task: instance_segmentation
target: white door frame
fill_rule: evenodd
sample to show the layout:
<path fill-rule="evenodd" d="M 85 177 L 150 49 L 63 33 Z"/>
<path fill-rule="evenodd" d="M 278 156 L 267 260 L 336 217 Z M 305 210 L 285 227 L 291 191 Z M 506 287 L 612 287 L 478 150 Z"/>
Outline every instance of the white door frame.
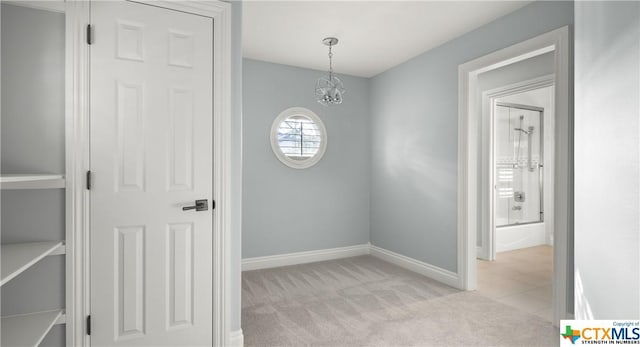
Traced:
<path fill-rule="evenodd" d="M 568 317 L 567 302 L 567 275 L 571 270 L 567 268 L 567 259 L 570 245 L 568 241 L 569 233 L 572 226 L 572 181 L 571 177 L 572 121 L 569 78 L 570 74 L 569 62 L 570 54 L 569 27 L 565 26 L 466 63 L 459 66 L 458 142 L 457 225 L 458 240 L 457 251 L 457 269 L 461 282 L 461 287 L 467 290 L 475 290 L 477 286 L 477 269 L 476 260 L 477 250 L 476 235 L 479 224 L 482 203 L 479 192 L 478 179 L 480 172 L 480 160 L 477 148 L 481 145 L 480 124 L 481 118 L 479 100 L 478 75 L 520 61 L 555 50 L 554 70 L 555 78 L 555 146 L 554 237 L 553 296 L 554 308 L 553 313 L 554 325 L 559 325 L 559 320 Z"/>
<path fill-rule="evenodd" d="M 66 344 L 72 346 L 90 346 L 90 336 L 86 334 L 86 318 L 90 313 L 90 217 L 89 192 L 86 188 L 86 173 L 90 168 L 89 47 L 86 40 L 87 26 L 90 22 L 90 0 L 67 0 L 66 5 L 66 160 L 67 202 L 66 220 L 67 224 L 66 239 L 67 260 L 66 265 Z M 213 198 L 216 202 L 213 227 L 213 342 L 215 346 L 229 346 L 230 326 L 230 281 L 231 197 L 231 145 L 231 4 L 216 0 L 188 0 L 142 1 L 137 2 L 212 18 L 214 43 L 213 62 L 213 183 Z"/>
<path fill-rule="evenodd" d="M 482 239 L 481 246 L 478 246 L 477 257 L 486 260 L 496 260 L 495 219 L 494 211 L 495 197 L 495 168 L 494 161 L 495 149 L 494 128 L 495 124 L 494 111 L 494 104 L 496 99 L 547 87 L 554 86 L 555 76 L 552 74 L 511 84 L 486 91 L 482 93 L 481 113 L 482 119 L 482 127 L 482 164 L 481 171 L 482 183 L 478 192 L 480 201 L 486 202 L 480 205 L 480 216 L 488 218 L 479 220 Z M 544 204 L 544 209 L 552 210 L 544 214 L 544 222 L 553 225 L 553 204 Z M 553 177 L 544 176 L 544 189 L 553 191 Z M 551 119 L 551 124 L 543 120 L 545 132 L 555 129 L 555 119 Z M 545 149 L 545 158 L 553 159 L 554 153 L 547 154 Z M 550 141 L 551 149 L 554 145 L 554 141 Z M 548 166 L 553 171 L 553 164 Z M 547 166 L 543 166 L 546 173 Z M 547 147 L 544 143 L 540 145 Z"/>

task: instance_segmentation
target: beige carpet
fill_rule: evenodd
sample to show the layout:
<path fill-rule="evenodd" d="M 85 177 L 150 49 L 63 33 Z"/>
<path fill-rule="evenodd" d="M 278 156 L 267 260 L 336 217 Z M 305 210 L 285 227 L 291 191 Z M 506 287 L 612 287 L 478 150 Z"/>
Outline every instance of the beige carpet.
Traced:
<path fill-rule="evenodd" d="M 243 272 L 242 324 L 245 346 L 550 346 L 557 345 L 559 340 L 558 331 L 539 317 L 508 306 L 473 292 L 463 292 L 369 256 L 262 270 Z"/>

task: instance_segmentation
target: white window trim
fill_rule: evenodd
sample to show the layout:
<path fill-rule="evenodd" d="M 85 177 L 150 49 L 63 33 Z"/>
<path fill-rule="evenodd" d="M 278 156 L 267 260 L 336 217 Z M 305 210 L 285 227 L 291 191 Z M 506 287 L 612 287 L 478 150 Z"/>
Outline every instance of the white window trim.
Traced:
<path fill-rule="evenodd" d="M 326 150 L 328 137 L 326 129 L 320 117 L 312 111 L 308 109 L 300 107 L 292 107 L 281 112 L 274 121 L 271 128 L 270 138 L 272 150 L 277 158 L 284 164 L 289 167 L 296 169 L 305 169 L 313 166 L 321 160 Z M 291 158 L 284 154 L 280 148 L 278 141 L 278 132 L 280 124 L 285 120 L 293 116 L 302 116 L 307 118 L 314 122 L 317 126 L 322 135 L 322 140 L 316 154 L 308 159 L 302 160 L 298 160 Z"/>

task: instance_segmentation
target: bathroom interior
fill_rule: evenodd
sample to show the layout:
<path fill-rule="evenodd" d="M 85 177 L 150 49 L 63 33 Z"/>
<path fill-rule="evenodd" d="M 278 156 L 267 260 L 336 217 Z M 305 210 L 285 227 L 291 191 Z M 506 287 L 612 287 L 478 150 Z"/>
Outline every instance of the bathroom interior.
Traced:
<path fill-rule="evenodd" d="M 545 182 L 548 177 L 545 167 L 545 152 L 549 152 L 549 148 L 545 151 L 545 119 L 553 110 L 550 108 L 553 86 L 543 88 L 494 100 L 494 205 L 495 253 L 530 247 L 545 245 L 553 246 L 553 233 L 545 219 Z"/>
<path fill-rule="evenodd" d="M 490 99 L 492 131 L 492 178 L 490 187 L 493 187 L 491 234 L 483 239 L 492 244 L 489 253 L 479 257 L 478 266 L 479 292 L 510 305 L 519 307 L 544 318 L 551 319 L 552 313 L 553 224 L 552 210 L 553 198 L 552 158 L 553 154 L 553 107 L 554 85 L 544 87 Z"/>

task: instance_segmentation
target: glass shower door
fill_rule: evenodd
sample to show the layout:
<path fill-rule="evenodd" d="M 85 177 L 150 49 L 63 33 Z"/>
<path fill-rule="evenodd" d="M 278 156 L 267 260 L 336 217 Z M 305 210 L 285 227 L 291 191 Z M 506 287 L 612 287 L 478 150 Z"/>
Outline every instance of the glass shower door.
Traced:
<path fill-rule="evenodd" d="M 521 224 L 543 222 L 543 117 L 544 109 L 532 106 L 501 103 L 496 103 L 494 111 L 494 122 L 495 202 L 495 223 L 497 227 Z"/>

